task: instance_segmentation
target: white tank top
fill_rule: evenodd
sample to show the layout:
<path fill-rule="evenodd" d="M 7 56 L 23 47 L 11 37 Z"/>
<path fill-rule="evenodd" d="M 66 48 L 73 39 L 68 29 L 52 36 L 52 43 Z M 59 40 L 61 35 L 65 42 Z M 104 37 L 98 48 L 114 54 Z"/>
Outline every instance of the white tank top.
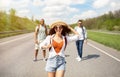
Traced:
<path fill-rule="evenodd" d="M 42 41 L 46 38 L 45 27 L 41 25 L 40 26 L 39 28 L 37 25 L 36 30 L 38 30 L 38 36 L 37 34 L 38 40 L 38 41 Z"/>

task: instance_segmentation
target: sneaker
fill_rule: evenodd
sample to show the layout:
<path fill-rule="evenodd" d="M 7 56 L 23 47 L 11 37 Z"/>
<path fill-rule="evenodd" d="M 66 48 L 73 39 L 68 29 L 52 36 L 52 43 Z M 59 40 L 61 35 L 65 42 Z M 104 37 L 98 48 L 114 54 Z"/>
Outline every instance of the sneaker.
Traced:
<path fill-rule="evenodd" d="M 47 61 L 47 59 L 45 58 L 43 58 L 43 61 Z"/>
<path fill-rule="evenodd" d="M 83 59 L 80 58 L 76 60 L 80 61 Z"/>
<path fill-rule="evenodd" d="M 80 57 L 75 58 L 78 60 L 79 58 Z"/>
<path fill-rule="evenodd" d="M 79 55 L 76 59 L 78 59 L 76 60 L 80 59 Z"/>
<path fill-rule="evenodd" d="M 37 58 L 36 58 L 32 61 L 37 61 Z"/>

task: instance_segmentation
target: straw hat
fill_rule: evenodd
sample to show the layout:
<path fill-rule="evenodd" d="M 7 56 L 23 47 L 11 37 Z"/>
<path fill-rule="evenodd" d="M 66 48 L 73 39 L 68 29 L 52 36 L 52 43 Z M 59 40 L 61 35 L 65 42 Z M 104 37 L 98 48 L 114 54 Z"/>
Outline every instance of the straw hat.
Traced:
<path fill-rule="evenodd" d="M 68 26 L 65 22 L 61 21 L 57 21 L 53 23 L 50 25 L 50 28 L 54 28 L 53 27 L 62 25 L 63 26 Z"/>

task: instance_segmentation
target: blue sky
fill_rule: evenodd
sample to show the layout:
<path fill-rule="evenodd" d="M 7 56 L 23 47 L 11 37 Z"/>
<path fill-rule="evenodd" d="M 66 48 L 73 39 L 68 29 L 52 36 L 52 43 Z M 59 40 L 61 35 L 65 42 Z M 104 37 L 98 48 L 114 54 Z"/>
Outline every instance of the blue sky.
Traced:
<path fill-rule="evenodd" d="M 39 19 L 44 18 L 46 23 L 46 24 L 50 24 L 55 21 L 60 20 L 64 21 L 69 24 L 74 23 L 76 23 L 78 19 L 83 19 L 96 17 L 109 12 L 110 11 L 114 11 L 120 9 L 120 0 L 6 0 L 8 1 L 4 0 L 0 0 L 0 10 L 2 11 L 6 11 L 9 15 L 9 11 L 12 7 L 13 8 L 16 10 L 16 15 L 22 17 L 26 17 L 30 19 L 31 19 L 32 15 L 33 16 L 35 20 L 36 19 L 41 20 Z"/>

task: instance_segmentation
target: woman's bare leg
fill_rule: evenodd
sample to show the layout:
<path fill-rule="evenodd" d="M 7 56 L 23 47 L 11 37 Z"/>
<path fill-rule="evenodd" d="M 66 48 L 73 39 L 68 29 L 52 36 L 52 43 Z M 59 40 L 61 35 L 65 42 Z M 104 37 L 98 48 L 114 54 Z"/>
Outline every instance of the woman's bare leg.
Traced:
<path fill-rule="evenodd" d="M 55 77 L 55 72 L 48 72 L 48 77 Z"/>
<path fill-rule="evenodd" d="M 61 71 L 56 71 L 56 77 L 64 77 L 64 75 L 65 71 L 63 70 L 59 70 Z"/>

